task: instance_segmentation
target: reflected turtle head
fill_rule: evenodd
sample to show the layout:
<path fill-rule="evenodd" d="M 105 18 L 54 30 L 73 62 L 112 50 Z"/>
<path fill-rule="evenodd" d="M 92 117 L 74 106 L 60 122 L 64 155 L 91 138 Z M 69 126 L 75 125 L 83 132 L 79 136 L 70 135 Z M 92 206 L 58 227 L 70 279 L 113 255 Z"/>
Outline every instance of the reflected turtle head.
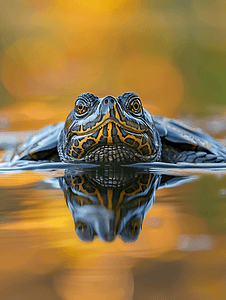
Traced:
<path fill-rule="evenodd" d="M 141 230 L 144 217 L 153 204 L 155 197 L 155 192 L 162 177 L 155 174 L 137 174 L 134 170 L 126 168 L 122 168 L 118 170 L 110 168 L 97 168 L 84 174 L 75 174 L 69 170 L 65 172 L 65 176 L 60 178 L 61 189 L 63 190 L 68 207 L 74 219 L 76 233 L 81 240 L 86 241 L 93 241 L 97 235 L 100 240 L 110 242 L 115 240 L 118 235 L 124 242 L 134 242 L 138 237 Z"/>

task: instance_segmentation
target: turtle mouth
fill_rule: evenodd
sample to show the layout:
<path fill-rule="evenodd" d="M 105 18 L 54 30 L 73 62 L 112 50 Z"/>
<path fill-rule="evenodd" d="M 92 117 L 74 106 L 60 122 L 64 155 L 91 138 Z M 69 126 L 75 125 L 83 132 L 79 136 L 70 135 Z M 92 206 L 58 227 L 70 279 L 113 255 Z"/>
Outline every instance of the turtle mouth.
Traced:
<path fill-rule="evenodd" d="M 102 163 L 100 162 L 106 163 L 119 162 L 138 162 L 139 160 L 137 156 L 138 155 L 134 150 L 127 146 L 122 144 L 118 144 L 116 145 L 113 144 L 109 145 L 104 145 L 98 146 L 86 153 L 85 157 L 84 155 L 84 160 L 88 162 L 95 162 Z"/>
<path fill-rule="evenodd" d="M 80 131 L 71 131 L 71 134 L 75 134 L 78 136 L 87 135 L 95 132 L 102 128 L 110 123 L 115 124 L 115 126 L 118 126 L 126 130 L 131 133 L 134 133 L 141 134 L 148 131 L 149 130 L 151 130 L 144 125 L 138 124 L 137 123 L 137 128 L 133 127 L 134 126 L 129 126 L 124 122 L 125 123 L 118 121 L 120 120 L 110 117 L 108 116 L 110 115 L 105 115 L 104 119 L 98 124 L 91 128 L 89 128 L 85 130 L 84 131 L 83 126 L 82 124 L 79 130 Z"/>

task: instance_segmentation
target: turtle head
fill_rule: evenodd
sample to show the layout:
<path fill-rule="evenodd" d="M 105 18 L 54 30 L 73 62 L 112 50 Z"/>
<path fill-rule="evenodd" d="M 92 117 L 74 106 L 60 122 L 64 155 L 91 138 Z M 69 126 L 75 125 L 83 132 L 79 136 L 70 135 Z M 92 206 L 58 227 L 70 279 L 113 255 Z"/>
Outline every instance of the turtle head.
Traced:
<path fill-rule="evenodd" d="M 156 130 L 151 116 L 143 107 L 140 99 L 137 94 L 131 92 L 127 92 L 118 97 L 108 96 L 100 98 L 91 93 L 83 93 L 76 99 L 74 108 L 68 116 L 63 129 L 60 135 L 58 145 L 58 150 L 61 160 L 68 162 L 76 162 L 79 160 L 90 162 L 106 163 L 111 162 L 130 162 L 157 161 L 161 153 L 161 144 L 159 136 Z"/>

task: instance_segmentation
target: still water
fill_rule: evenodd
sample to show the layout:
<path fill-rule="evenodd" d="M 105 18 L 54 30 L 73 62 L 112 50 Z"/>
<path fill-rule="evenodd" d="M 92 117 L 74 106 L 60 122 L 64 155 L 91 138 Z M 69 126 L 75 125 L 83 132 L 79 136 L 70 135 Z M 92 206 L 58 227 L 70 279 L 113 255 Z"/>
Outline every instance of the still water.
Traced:
<path fill-rule="evenodd" d="M 96 166 L 80 166 L 68 168 L 56 163 L 55 167 L 32 165 L 29 171 L 27 166 L 22 170 L 14 172 L 7 170 L 0 174 L 0 224 L 1 252 L 0 259 L 1 279 L 0 289 L 1 299 L 13 300 L 22 299 L 66 299 L 134 299 L 226 299 L 226 224 L 225 220 L 226 210 L 226 165 L 211 169 L 195 169 L 188 166 L 184 168 L 168 168 L 163 165 L 151 166 L 137 166 L 114 169 L 110 167 L 100 168 Z"/>

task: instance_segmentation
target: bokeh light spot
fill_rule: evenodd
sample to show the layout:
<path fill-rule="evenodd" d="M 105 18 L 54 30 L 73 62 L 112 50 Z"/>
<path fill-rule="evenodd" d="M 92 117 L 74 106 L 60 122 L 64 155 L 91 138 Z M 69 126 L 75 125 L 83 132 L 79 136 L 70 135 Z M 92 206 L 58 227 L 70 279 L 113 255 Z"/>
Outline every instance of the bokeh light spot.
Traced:
<path fill-rule="evenodd" d="M 147 110 L 156 114 L 164 115 L 164 114 L 169 116 L 176 112 L 183 98 L 183 84 L 181 76 L 174 65 L 164 58 L 153 54 L 147 57 L 140 55 L 133 55 L 126 57 L 123 61 L 117 78 L 118 82 L 118 86 L 121 92 L 128 91 L 134 91 L 140 96 Z"/>
<path fill-rule="evenodd" d="M 67 56 L 63 50 L 59 50 L 56 46 L 43 40 L 33 39 L 27 39 L 15 42 L 6 52 L 3 58 L 1 67 L 2 81 L 6 89 L 12 94 L 20 99 L 29 100 L 36 98 L 40 100 L 44 99 L 46 100 L 51 98 L 51 96 L 58 96 L 62 94 L 73 92 L 77 89 L 90 89 L 94 83 L 98 78 L 101 71 L 100 65 L 99 65 L 94 61 L 88 62 L 80 56 Z"/>
<path fill-rule="evenodd" d="M 89 0 L 82 1 L 74 0 L 68 0 L 66 1 L 62 0 L 58 0 L 58 3 L 60 7 L 64 10 L 71 10 L 77 8 L 83 8 L 89 11 L 100 13 L 103 12 L 112 12 L 120 10 L 126 6 L 127 4 L 130 8 L 131 5 L 128 0 L 117 0 L 113 1 L 109 0 L 95 0 L 97 1 Z"/>
<path fill-rule="evenodd" d="M 6 52 L 3 58 L 1 72 L 2 70 L 2 80 L 4 85 L 9 92 L 14 95 L 21 98 L 31 96 L 29 95 L 44 94 L 48 94 L 53 89 L 55 84 L 59 81 L 65 62 L 64 54 L 60 52 L 50 43 L 42 40 L 34 39 L 27 39 L 25 40 L 20 40 L 14 43 Z M 48 81 L 47 77 L 51 79 L 51 85 Z"/>

